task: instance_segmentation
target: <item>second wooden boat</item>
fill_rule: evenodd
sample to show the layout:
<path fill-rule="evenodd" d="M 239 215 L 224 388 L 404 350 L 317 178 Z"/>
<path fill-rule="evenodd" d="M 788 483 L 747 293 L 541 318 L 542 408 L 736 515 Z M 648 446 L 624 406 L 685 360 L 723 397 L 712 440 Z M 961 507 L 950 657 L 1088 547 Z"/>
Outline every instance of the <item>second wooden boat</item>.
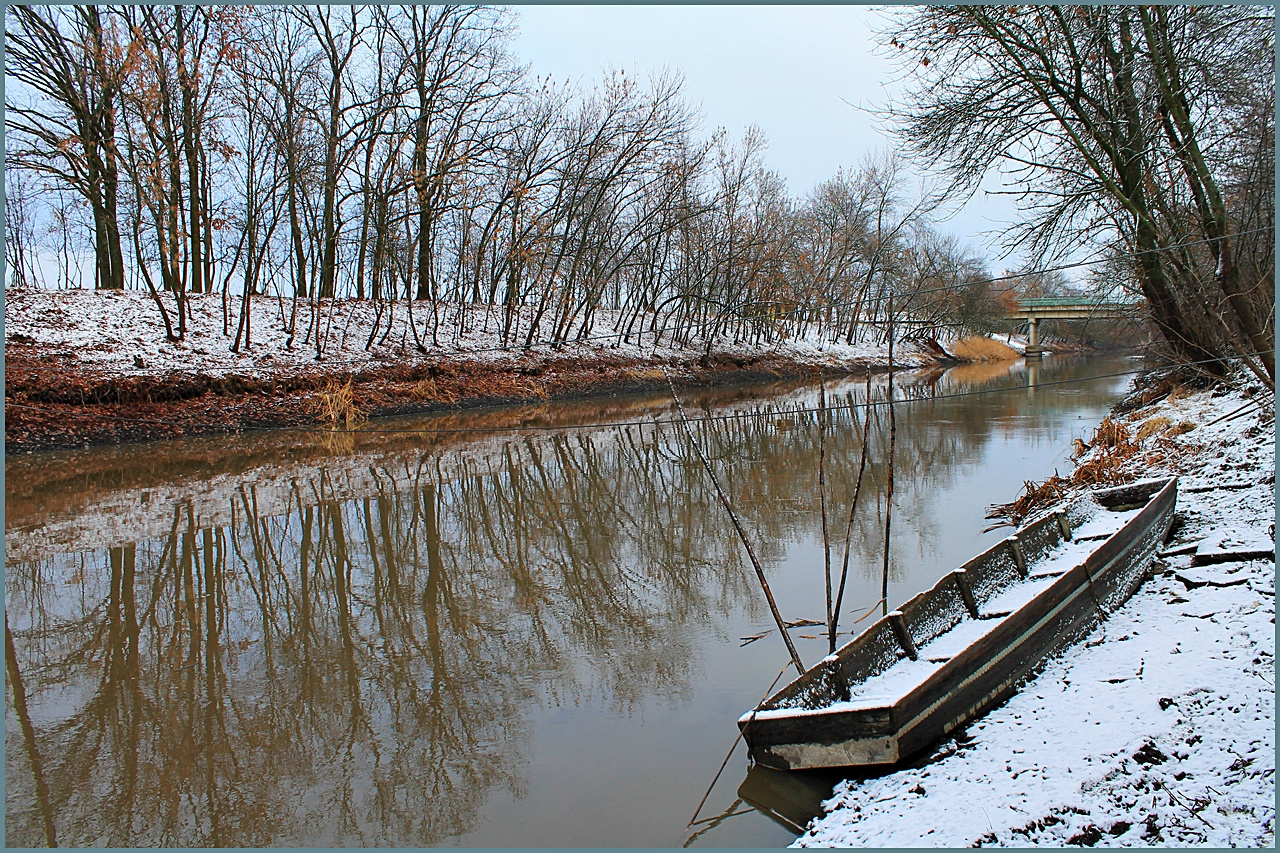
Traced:
<path fill-rule="evenodd" d="M 1005 699 L 1046 656 L 1083 636 L 1101 618 L 1124 602 L 1143 581 L 1155 551 L 1170 529 L 1176 497 L 1176 477 L 1097 490 L 1026 525 L 890 613 L 738 721 L 754 762 L 781 770 L 892 764 L 910 757 Z"/>

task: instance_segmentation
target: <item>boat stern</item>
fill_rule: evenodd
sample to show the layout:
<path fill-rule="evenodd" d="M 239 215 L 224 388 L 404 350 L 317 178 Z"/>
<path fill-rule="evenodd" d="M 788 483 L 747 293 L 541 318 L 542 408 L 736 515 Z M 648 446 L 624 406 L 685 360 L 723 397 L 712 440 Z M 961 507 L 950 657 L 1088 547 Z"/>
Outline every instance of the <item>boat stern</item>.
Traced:
<path fill-rule="evenodd" d="M 758 764 L 782 770 L 796 770 L 890 764 L 897 763 L 900 759 L 898 740 L 894 737 L 879 737 L 875 738 L 853 739 L 833 743 L 811 742 L 795 742 L 753 746 L 750 750 L 751 759 Z"/>
<path fill-rule="evenodd" d="M 852 706 L 848 703 L 837 703 L 831 707 L 820 709 L 786 709 L 764 710 L 743 715 L 739 722 L 753 762 L 764 766 L 781 770 L 813 769 L 896 763 L 900 757 L 899 741 L 895 728 L 892 707 L 887 705 Z"/>

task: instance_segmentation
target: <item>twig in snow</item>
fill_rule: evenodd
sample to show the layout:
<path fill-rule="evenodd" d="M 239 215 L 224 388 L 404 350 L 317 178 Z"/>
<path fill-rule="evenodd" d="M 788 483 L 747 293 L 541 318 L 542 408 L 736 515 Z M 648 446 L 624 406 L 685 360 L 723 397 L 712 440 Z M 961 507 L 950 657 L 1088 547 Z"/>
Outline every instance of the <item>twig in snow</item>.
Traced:
<path fill-rule="evenodd" d="M 1254 399 L 1247 402 L 1242 406 L 1206 424 L 1201 428 L 1206 428 L 1215 425 L 1220 422 L 1231 420 L 1245 413 L 1250 409 L 1261 404 L 1258 400 Z"/>
<path fill-rule="evenodd" d="M 1175 794 L 1173 790 L 1164 783 L 1158 780 L 1153 780 L 1153 785 L 1159 789 L 1164 790 L 1176 804 L 1180 805 L 1209 828 L 1214 829 L 1213 825 L 1206 820 L 1197 812 L 1192 809 L 1188 804 Z"/>

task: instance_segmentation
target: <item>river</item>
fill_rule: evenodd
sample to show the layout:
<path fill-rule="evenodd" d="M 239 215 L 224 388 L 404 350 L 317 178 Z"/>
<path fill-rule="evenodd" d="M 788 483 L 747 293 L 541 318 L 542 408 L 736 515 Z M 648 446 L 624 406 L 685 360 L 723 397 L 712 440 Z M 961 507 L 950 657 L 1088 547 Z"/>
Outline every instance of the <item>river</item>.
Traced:
<path fill-rule="evenodd" d="M 740 742 L 691 829 L 687 825 L 737 734 L 735 719 L 758 702 L 788 659 L 750 565 L 667 396 L 654 395 L 372 422 L 357 433 L 275 432 L 13 457 L 6 461 L 6 844 L 109 846 L 783 846 L 796 837 L 781 815 L 800 820 L 821 794 L 782 788 L 748 769 Z M 887 589 L 891 608 L 1009 531 L 984 531 L 988 505 L 1015 499 L 1025 481 L 1068 470 L 1072 439 L 1085 439 L 1127 386 L 1137 360 L 1049 358 L 1029 368 L 1022 361 L 898 375 L 892 536 Z M 682 392 L 692 427 L 750 536 L 786 620 L 825 620 L 817 383 Z M 836 582 L 865 436 L 868 460 L 852 532 L 841 631 L 881 605 L 888 434 L 885 376 L 862 379 L 827 380 L 827 510 Z M 807 665 L 828 653 L 821 626 L 790 631 Z"/>

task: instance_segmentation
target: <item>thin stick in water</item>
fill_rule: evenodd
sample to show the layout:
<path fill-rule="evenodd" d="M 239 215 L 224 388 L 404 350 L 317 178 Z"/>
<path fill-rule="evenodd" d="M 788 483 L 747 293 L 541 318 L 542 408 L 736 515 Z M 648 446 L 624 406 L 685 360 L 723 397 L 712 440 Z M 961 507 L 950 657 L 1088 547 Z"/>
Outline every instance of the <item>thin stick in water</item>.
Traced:
<path fill-rule="evenodd" d="M 820 389 L 819 408 L 820 445 L 818 476 L 824 558 L 824 573 L 826 604 L 826 623 L 829 629 L 832 623 L 833 604 L 831 566 L 831 555 L 825 487 L 825 450 L 827 426 L 827 416 L 825 386 L 819 369 L 818 376 Z"/>
<path fill-rule="evenodd" d="M 696 823 L 701 810 L 735 750 L 738 743 L 742 738 L 746 727 L 740 729 L 730 749 L 707 790 L 704 794 L 687 827 L 692 827 Z M 747 721 L 748 726 L 753 720 L 760 707 L 772 693 L 774 688 L 785 672 L 789 664 L 785 664 L 782 668 L 753 710 L 751 718 Z"/>
<path fill-rule="evenodd" d="M 866 388 L 865 393 L 866 411 L 862 433 L 862 443 L 860 464 L 846 528 L 842 569 L 836 597 L 831 616 L 829 632 L 829 644 L 831 653 L 835 651 L 837 631 L 840 611 L 847 578 L 851 549 L 851 534 L 866 468 L 871 428 L 872 407 L 871 402 L 871 373 L 868 368 L 866 375 Z M 856 414 L 856 409 L 850 405 L 851 414 Z"/>
<path fill-rule="evenodd" d="M 894 341 L 892 287 L 888 295 L 888 383 L 887 387 L 890 435 L 888 457 L 888 467 L 886 497 L 886 510 L 882 581 L 882 613 L 888 614 L 888 591 L 893 493 L 894 489 L 894 455 L 896 439 L 896 424 L 894 402 L 894 389 L 893 385 L 894 373 L 893 347 Z"/>
<path fill-rule="evenodd" d="M 763 570 L 744 529 L 701 447 L 693 435 L 685 410 L 676 392 L 670 375 L 664 371 L 679 412 L 684 429 L 687 436 L 709 477 L 720 501 L 726 510 L 740 539 L 744 546 L 761 585 L 772 614 L 794 664 L 800 674 L 804 674 L 804 666 L 788 633 L 786 625 L 779 611 Z"/>

